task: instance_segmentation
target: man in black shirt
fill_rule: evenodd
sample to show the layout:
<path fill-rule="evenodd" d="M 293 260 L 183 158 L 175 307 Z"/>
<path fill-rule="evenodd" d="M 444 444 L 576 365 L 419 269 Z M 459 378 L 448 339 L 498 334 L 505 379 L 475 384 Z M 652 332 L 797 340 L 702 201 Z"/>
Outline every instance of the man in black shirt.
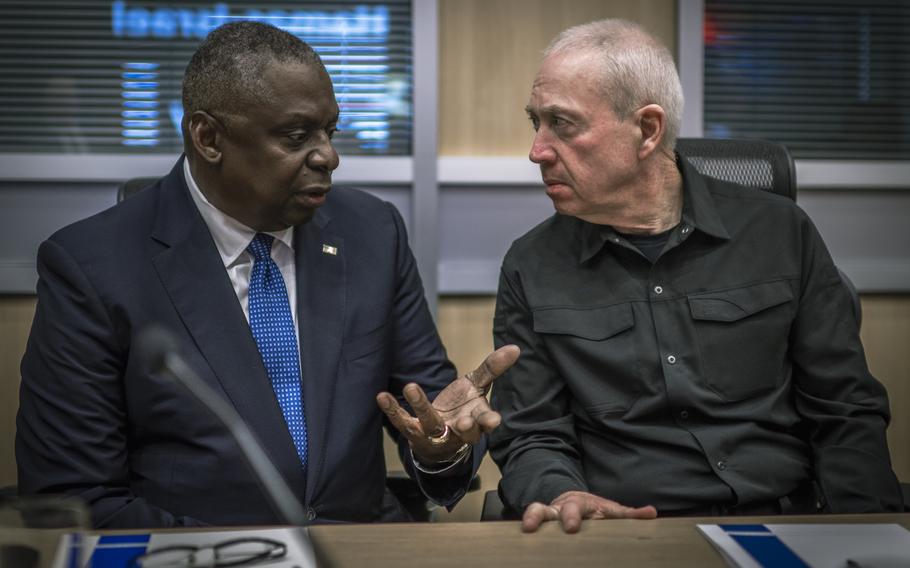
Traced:
<path fill-rule="evenodd" d="M 526 109 L 537 133 L 529 157 L 538 164 L 557 213 L 515 242 L 503 262 L 494 326 L 496 345 L 518 344 L 523 357 L 495 386 L 492 401 L 504 421 L 491 437 L 491 453 L 503 472 L 500 493 L 507 507 L 524 514 L 523 527 L 532 532 L 542 521 L 559 519 L 567 532 L 575 532 L 585 518 L 652 518 L 657 515 L 764 514 L 791 511 L 870 512 L 900 509 L 900 488 L 891 468 L 885 432 L 889 419 L 887 394 L 867 369 L 850 298 L 817 231 L 803 211 L 785 198 L 704 177 L 673 153 L 682 107 L 682 94 L 673 60 L 666 48 L 633 23 L 607 19 L 564 31 L 547 49 Z"/>

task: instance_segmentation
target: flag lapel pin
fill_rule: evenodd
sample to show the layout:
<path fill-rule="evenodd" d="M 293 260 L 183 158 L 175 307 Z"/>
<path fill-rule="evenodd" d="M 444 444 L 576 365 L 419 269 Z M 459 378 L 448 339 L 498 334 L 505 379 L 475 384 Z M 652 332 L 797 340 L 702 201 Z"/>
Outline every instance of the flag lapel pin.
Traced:
<path fill-rule="evenodd" d="M 322 247 L 322 253 L 331 255 L 336 256 L 338 253 L 338 249 L 336 246 L 332 246 L 327 244 L 323 244 Z"/>

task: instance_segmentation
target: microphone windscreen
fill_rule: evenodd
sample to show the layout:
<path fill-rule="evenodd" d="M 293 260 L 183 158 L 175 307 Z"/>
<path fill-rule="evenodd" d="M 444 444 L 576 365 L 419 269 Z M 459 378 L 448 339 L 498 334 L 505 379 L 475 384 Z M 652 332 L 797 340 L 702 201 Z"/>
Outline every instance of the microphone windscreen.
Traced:
<path fill-rule="evenodd" d="M 157 324 L 151 324 L 140 330 L 133 345 L 133 354 L 137 359 L 141 368 L 153 373 L 158 373 L 164 370 L 167 356 L 172 353 L 178 353 L 178 343 L 171 332 Z"/>

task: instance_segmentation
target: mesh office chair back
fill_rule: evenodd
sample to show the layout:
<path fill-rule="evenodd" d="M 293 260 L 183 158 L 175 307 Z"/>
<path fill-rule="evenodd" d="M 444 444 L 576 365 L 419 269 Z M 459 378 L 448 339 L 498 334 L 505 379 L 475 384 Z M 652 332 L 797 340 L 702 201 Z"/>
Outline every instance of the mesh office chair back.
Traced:
<path fill-rule="evenodd" d="M 777 143 L 761 140 L 733 139 L 721 140 L 697 138 L 680 138 L 677 142 L 677 152 L 686 159 L 702 174 L 715 178 L 765 190 L 796 200 L 796 177 L 793 159 L 785 146 Z"/>

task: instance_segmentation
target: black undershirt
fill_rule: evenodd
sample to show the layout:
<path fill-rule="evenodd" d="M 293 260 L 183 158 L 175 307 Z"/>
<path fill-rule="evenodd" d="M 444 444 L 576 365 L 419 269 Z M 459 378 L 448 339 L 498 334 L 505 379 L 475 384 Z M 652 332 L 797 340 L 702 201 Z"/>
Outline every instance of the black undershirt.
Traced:
<path fill-rule="evenodd" d="M 661 254 L 675 226 L 667 231 L 653 235 L 620 233 L 618 230 L 617 233 L 623 236 L 627 241 L 638 249 L 653 264 Z"/>

